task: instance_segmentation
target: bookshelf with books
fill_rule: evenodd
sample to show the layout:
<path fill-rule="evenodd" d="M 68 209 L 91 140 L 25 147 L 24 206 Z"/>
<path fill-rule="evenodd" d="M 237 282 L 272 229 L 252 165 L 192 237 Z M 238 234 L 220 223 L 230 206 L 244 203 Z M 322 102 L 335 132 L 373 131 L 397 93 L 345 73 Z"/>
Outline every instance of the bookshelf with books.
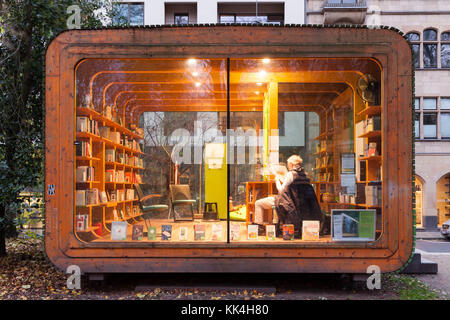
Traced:
<path fill-rule="evenodd" d="M 321 207 L 328 211 L 328 202 L 322 201 L 322 194 L 333 194 L 335 190 L 336 179 L 335 174 L 335 149 L 334 124 L 335 110 L 333 104 L 324 112 L 324 116 L 320 117 L 320 123 L 321 133 L 314 139 L 318 141 L 316 148 L 314 174 L 314 182 L 317 198 L 319 199 Z"/>
<path fill-rule="evenodd" d="M 142 152 L 139 140 L 143 140 L 143 135 L 126 128 L 111 118 L 101 114 L 90 108 L 76 108 L 75 160 L 75 181 L 76 197 L 75 201 L 76 213 L 74 218 L 76 234 L 83 241 L 90 241 L 100 238 L 111 231 L 111 221 L 126 221 L 131 223 L 142 214 L 139 208 L 133 186 L 134 183 L 142 183 L 141 173 L 143 169 Z M 123 118 L 121 123 L 125 123 Z"/>
<path fill-rule="evenodd" d="M 381 222 L 382 194 L 382 124 L 381 120 L 382 106 L 371 106 L 366 102 L 364 108 L 356 114 L 355 123 L 359 123 L 355 130 L 355 137 L 360 140 L 362 148 L 356 152 L 356 160 L 359 164 L 360 169 L 357 175 L 357 193 L 356 197 L 357 207 L 369 209 L 376 209 L 377 213 L 377 221 Z M 376 232 L 382 233 L 382 224 L 377 222 Z"/>

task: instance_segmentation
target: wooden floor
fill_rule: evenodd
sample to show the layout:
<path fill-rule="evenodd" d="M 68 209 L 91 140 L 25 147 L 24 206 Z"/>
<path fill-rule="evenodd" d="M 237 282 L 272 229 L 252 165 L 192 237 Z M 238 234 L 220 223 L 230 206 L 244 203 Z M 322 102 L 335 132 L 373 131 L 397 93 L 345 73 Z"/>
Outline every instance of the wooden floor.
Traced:
<path fill-rule="evenodd" d="M 129 224 L 127 230 L 127 241 L 138 242 L 174 242 L 219 243 L 221 242 L 226 243 L 227 238 L 226 234 L 227 226 L 227 222 L 223 220 L 219 221 L 205 221 L 200 219 L 196 219 L 193 221 L 186 221 L 174 222 L 173 219 L 152 219 L 147 221 L 148 226 L 156 227 L 157 233 L 156 240 L 148 240 L 146 236 L 147 228 L 143 220 L 134 224 L 143 225 L 144 235 L 144 239 L 139 241 L 132 240 L 132 224 Z M 240 227 L 240 240 L 232 240 L 233 243 L 250 242 L 278 243 L 307 242 L 300 239 L 288 240 L 290 241 L 284 240 L 280 237 L 275 240 L 266 240 L 266 236 L 258 236 L 258 240 L 249 240 L 247 234 L 247 226 L 246 222 L 231 221 L 230 224 L 238 224 Z M 205 240 L 194 240 L 194 225 L 201 225 L 201 224 L 205 225 Z M 212 226 L 214 224 L 222 224 L 222 239 L 213 241 L 211 240 Z M 172 236 L 171 240 L 161 240 L 161 229 L 162 225 L 172 225 Z M 188 232 L 186 240 L 180 240 L 179 233 L 180 235 L 180 227 L 187 227 Z M 93 241 L 95 242 L 103 242 L 107 241 L 118 242 L 116 241 L 112 241 L 109 233 Z M 330 235 L 326 236 L 321 236 L 319 240 L 315 241 L 307 241 L 310 242 L 331 242 Z"/>

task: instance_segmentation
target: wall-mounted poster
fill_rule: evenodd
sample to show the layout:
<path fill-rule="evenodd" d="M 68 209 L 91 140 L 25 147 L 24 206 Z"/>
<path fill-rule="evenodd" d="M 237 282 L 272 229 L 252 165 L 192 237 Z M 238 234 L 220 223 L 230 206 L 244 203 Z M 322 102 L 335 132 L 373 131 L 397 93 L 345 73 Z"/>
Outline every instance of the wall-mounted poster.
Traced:
<path fill-rule="evenodd" d="M 355 173 L 355 154 L 353 153 L 342 153 L 341 156 L 341 174 L 344 174 Z"/>
<path fill-rule="evenodd" d="M 375 241 L 376 210 L 341 209 L 333 209 L 331 213 L 332 217 L 331 229 L 332 241 Z"/>

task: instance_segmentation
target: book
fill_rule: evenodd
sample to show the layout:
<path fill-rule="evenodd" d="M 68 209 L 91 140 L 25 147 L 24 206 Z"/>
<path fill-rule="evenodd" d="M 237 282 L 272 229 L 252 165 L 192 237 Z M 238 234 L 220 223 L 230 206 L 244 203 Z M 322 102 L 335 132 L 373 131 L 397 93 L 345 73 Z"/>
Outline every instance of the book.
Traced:
<path fill-rule="evenodd" d="M 134 189 L 126 189 L 126 200 L 133 200 L 135 197 L 134 193 Z"/>
<path fill-rule="evenodd" d="M 101 203 L 107 203 L 108 201 L 106 193 L 106 191 L 101 191 L 100 194 L 100 199 Z"/>
<path fill-rule="evenodd" d="M 133 225 L 132 234 L 132 240 L 142 240 L 143 238 L 143 226 L 141 225 Z"/>
<path fill-rule="evenodd" d="M 161 236 L 161 240 L 171 240 L 172 234 L 172 225 L 162 225 Z"/>
<path fill-rule="evenodd" d="M 220 224 L 214 224 L 213 223 L 212 228 L 211 240 L 215 241 L 219 241 L 222 240 L 223 230 L 223 226 Z"/>
<path fill-rule="evenodd" d="M 230 223 L 230 240 L 240 240 L 240 235 L 241 231 L 240 224 L 238 223 L 232 223 L 234 222 Z"/>
<path fill-rule="evenodd" d="M 276 234 L 275 225 L 266 225 L 266 240 L 276 240 Z"/>
<path fill-rule="evenodd" d="M 258 225 L 254 224 L 256 225 L 248 225 L 248 240 L 257 240 L 258 238 Z"/>
<path fill-rule="evenodd" d="M 114 220 L 120 220 L 120 218 L 119 217 L 116 209 L 113 209 L 113 216 Z"/>
<path fill-rule="evenodd" d="M 120 132 L 110 132 L 109 138 L 112 142 L 118 144 L 122 144 L 120 143 L 121 141 L 121 137 Z"/>
<path fill-rule="evenodd" d="M 88 127 L 88 123 L 89 119 L 87 117 L 83 116 L 79 116 L 75 118 L 77 119 L 76 120 L 77 132 L 87 132 Z"/>
<path fill-rule="evenodd" d="M 293 240 L 294 238 L 294 225 L 292 224 L 284 224 L 283 227 L 283 240 Z"/>
<path fill-rule="evenodd" d="M 307 241 L 319 240 L 320 222 L 318 221 L 307 220 L 303 220 L 302 227 L 302 240 L 309 240 Z"/>
<path fill-rule="evenodd" d="M 108 162 L 115 162 L 115 150 L 113 149 L 106 149 L 105 152 L 105 161 Z"/>
<path fill-rule="evenodd" d="M 96 229 L 94 231 L 98 236 L 102 236 L 102 223 L 100 222 L 98 223 L 96 223 L 93 225 Z"/>
<path fill-rule="evenodd" d="M 197 240 L 205 240 L 205 225 L 194 225 L 194 239 Z"/>
<path fill-rule="evenodd" d="M 369 144 L 368 151 L 368 155 L 369 157 L 376 156 L 378 155 L 377 150 L 377 143 L 375 142 L 370 142 Z"/>
<path fill-rule="evenodd" d="M 86 204 L 90 205 L 93 204 L 98 204 L 99 198 L 99 196 L 98 189 L 94 188 L 92 189 L 88 189 L 86 190 L 87 194 L 86 197 L 87 199 Z"/>
<path fill-rule="evenodd" d="M 123 221 L 113 221 L 111 224 L 111 240 L 126 240 L 127 230 L 127 222 Z"/>
<path fill-rule="evenodd" d="M 85 229 L 85 223 L 86 215 L 76 215 L 76 230 L 79 231 L 84 231 Z"/>
<path fill-rule="evenodd" d="M 186 227 L 180 227 L 179 230 L 179 240 L 182 241 L 183 241 L 187 240 L 188 228 Z"/>
<path fill-rule="evenodd" d="M 86 191 L 84 190 L 76 190 L 76 205 L 79 206 L 85 206 L 86 204 Z"/>
<path fill-rule="evenodd" d="M 148 240 L 156 240 L 156 228 L 154 227 L 148 227 L 147 234 Z"/>

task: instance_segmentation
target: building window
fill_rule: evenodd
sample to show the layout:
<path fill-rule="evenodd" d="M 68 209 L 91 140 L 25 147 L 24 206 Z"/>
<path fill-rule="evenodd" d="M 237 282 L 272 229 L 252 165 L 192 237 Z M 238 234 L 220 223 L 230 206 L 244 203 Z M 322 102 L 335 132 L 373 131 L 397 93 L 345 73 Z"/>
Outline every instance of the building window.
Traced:
<path fill-rule="evenodd" d="M 114 8 L 113 17 L 113 25 L 124 25 L 135 26 L 144 25 L 144 3 L 117 3 Z"/>
<path fill-rule="evenodd" d="M 443 32 L 441 35 L 441 51 L 440 49 L 441 55 L 441 68 L 450 68 L 450 32 Z"/>
<path fill-rule="evenodd" d="M 433 29 L 426 29 L 423 33 L 423 40 L 424 38 L 423 47 L 423 67 L 426 68 L 437 68 L 437 45 L 438 47 L 437 40 L 437 32 Z"/>
<path fill-rule="evenodd" d="M 437 138 L 437 114 L 435 113 L 424 113 L 423 116 L 423 126 L 424 138 L 427 139 L 433 139 Z"/>
<path fill-rule="evenodd" d="M 421 98 L 416 98 L 414 107 L 415 111 L 414 126 L 416 139 L 450 139 L 450 97 L 442 97 L 438 98 L 434 97 L 423 97 Z"/>
<path fill-rule="evenodd" d="M 189 17 L 188 13 L 185 13 L 181 14 L 174 14 L 174 24 L 177 25 L 184 25 L 189 24 Z"/>
<path fill-rule="evenodd" d="M 284 17 L 281 15 L 261 15 L 255 16 L 257 15 L 226 14 L 222 14 L 219 18 L 219 23 L 260 23 L 280 25 L 284 22 Z"/>
<path fill-rule="evenodd" d="M 415 69 L 416 68 L 420 68 L 420 35 L 419 33 L 411 32 L 406 35 L 407 39 L 412 43 L 413 56 Z"/>

